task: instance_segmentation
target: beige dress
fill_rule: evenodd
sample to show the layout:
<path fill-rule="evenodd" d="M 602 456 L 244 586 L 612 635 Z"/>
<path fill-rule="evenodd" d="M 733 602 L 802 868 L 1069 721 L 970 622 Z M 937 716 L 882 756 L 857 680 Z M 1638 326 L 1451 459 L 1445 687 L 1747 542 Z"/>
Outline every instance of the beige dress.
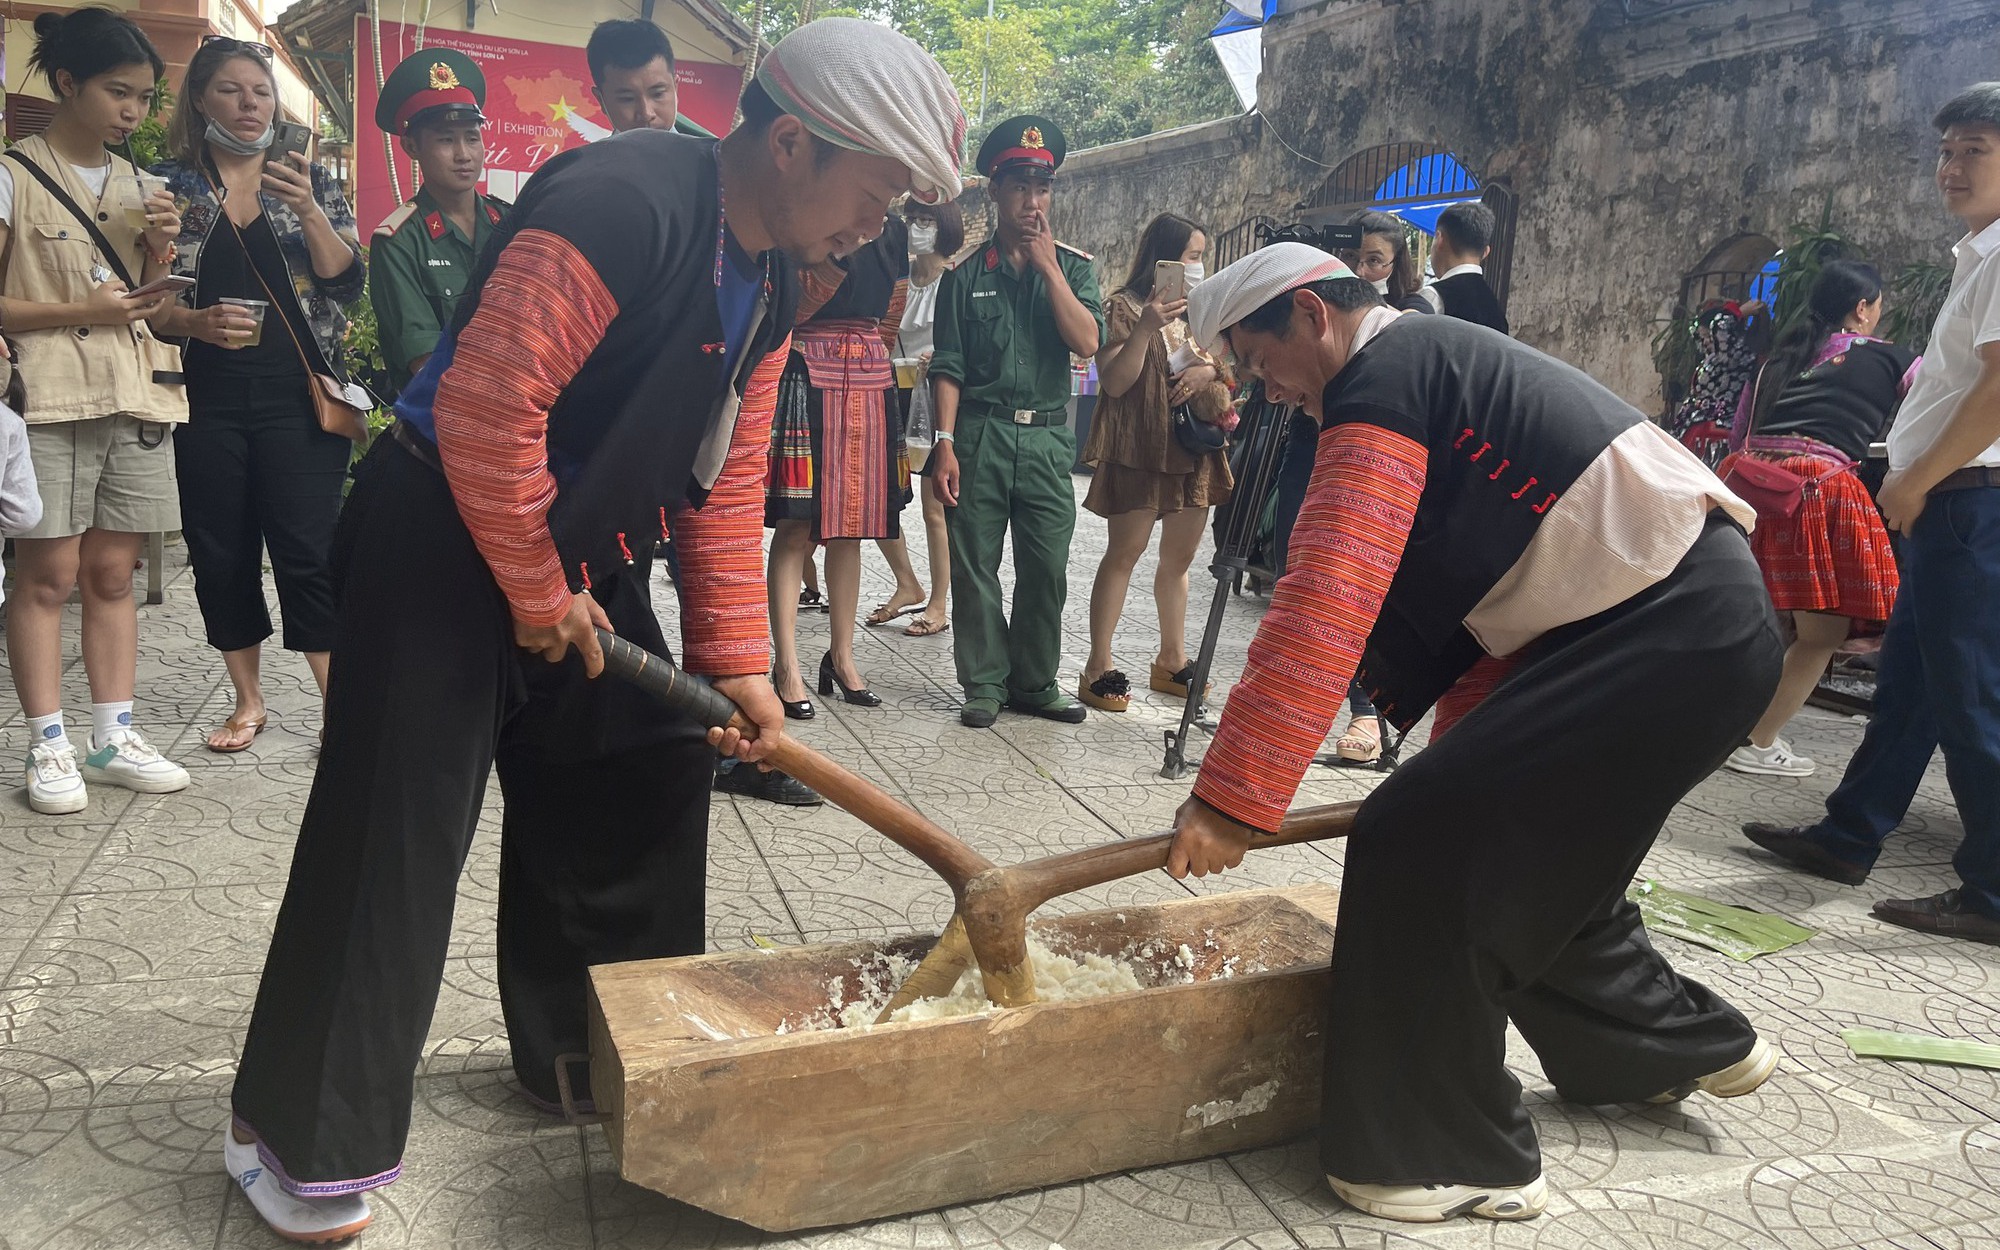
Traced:
<path fill-rule="evenodd" d="M 1222 449 L 1197 457 L 1182 448 L 1172 431 L 1168 358 L 1188 337 L 1185 322 L 1175 321 L 1153 336 L 1139 380 L 1121 397 L 1100 393 L 1082 459 L 1095 470 L 1084 507 L 1103 518 L 1139 510 L 1162 514 L 1217 505 L 1228 499 L 1233 484 L 1226 455 Z M 1142 304 L 1122 290 L 1112 296 L 1107 307 L 1108 343 L 1130 338 L 1140 320 Z M 1218 410 L 1227 392 L 1219 383 L 1202 399 L 1207 410 Z"/>

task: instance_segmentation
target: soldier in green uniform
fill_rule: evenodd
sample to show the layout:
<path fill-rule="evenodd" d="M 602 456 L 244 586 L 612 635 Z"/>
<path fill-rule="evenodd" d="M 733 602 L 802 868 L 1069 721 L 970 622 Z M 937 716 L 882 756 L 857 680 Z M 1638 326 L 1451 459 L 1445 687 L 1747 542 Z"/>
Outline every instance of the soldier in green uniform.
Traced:
<path fill-rule="evenodd" d="M 370 298 L 377 317 L 380 344 L 394 388 L 401 390 L 429 357 L 466 288 L 479 252 L 509 206 L 475 190 L 484 172 L 483 108 L 487 86 L 482 72 L 465 54 L 445 49 L 419 52 L 401 62 L 385 81 L 374 119 L 385 132 L 396 137 L 422 173 L 419 191 L 377 227 L 370 243 Z"/>
<path fill-rule="evenodd" d="M 1057 677 L 1075 503 L 1070 474 L 1076 447 L 1064 411 L 1071 394 L 1070 356 L 1093 357 L 1105 332 L 1099 287 L 1089 255 L 1054 240 L 1048 221 L 1054 174 L 1066 155 L 1065 137 L 1054 122 L 1023 115 L 1000 124 L 981 146 L 977 162 L 999 211 L 996 238 L 982 251 L 944 274 L 938 298 L 932 377 L 939 434 L 929 470 L 933 489 L 947 508 L 953 575 L 956 673 L 965 693 L 961 723 L 976 728 L 992 726 L 1001 707 L 1068 723 L 1084 721 L 1084 705 L 1061 691 Z M 998 567 L 1011 522 L 1016 579 L 1011 623 L 1004 613 Z"/>

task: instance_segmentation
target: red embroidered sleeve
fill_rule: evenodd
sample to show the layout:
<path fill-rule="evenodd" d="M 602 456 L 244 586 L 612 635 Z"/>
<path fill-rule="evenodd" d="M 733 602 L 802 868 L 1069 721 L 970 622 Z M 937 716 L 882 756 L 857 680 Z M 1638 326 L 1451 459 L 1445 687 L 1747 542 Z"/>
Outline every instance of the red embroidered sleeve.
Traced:
<path fill-rule="evenodd" d="M 600 341 L 619 309 L 598 274 L 569 241 L 547 231 L 523 230 L 508 243 L 480 294 L 479 307 L 458 338 L 453 363 L 439 382 L 434 408 L 436 442 L 460 514 L 520 622 L 544 626 L 561 621 L 572 599 L 546 519 L 557 489 L 547 466 L 546 436 L 549 409 Z"/>
<path fill-rule="evenodd" d="M 900 278 L 895 283 L 889 305 L 879 324 L 879 331 L 888 352 L 892 358 L 896 356 L 902 322 L 907 302 L 909 283 L 907 278 Z"/>
<path fill-rule="evenodd" d="M 830 301 L 847 278 L 847 272 L 830 259 L 801 273 L 801 292 L 794 325 L 805 323 Z"/>
<path fill-rule="evenodd" d="M 1228 817 L 1262 830 L 1275 832 L 1340 708 L 1407 542 L 1425 479 L 1426 453 L 1421 443 L 1378 427 L 1348 423 L 1326 432 L 1320 440 L 1312 479 L 1292 537 L 1289 564 L 1251 646 L 1242 680 L 1234 687 L 1194 788 L 1195 795 Z"/>
<path fill-rule="evenodd" d="M 769 672 L 769 628 L 762 541 L 768 453 L 779 382 L 791 349 L 787 339 L 752 370 L 722 471 L 702 508 L 680 507 L 669 521 L 681 565 L 683 665 L 690 671 L 717 677 Z"/>

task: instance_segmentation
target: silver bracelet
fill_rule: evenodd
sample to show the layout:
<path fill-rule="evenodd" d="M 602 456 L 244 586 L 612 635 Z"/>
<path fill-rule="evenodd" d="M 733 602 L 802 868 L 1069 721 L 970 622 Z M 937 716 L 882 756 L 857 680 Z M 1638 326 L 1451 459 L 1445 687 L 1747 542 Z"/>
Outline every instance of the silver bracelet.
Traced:
<path fill-rule="evenodd" d="M 942 430 L 937 430 L 934 435 L 934 441 L 947 442 L 951 442 L 955 441 L 955 436 L 952 431 Z"/>

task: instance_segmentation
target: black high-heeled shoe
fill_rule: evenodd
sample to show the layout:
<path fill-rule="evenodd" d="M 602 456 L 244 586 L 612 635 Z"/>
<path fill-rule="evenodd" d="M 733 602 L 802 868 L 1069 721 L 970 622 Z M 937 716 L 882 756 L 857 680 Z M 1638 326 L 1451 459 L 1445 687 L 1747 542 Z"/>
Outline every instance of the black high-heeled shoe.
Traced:
<path fill-rule="evenodd" d="M 845 703 L 864 707 L 879 707 L 884 701 L 865 686 L 858 688 L 848 688 L 838 677 L 829 650 L 823 657 L 819 672 L 819 693 L 823 696 L 831 696 L 837 686 Z"/>
<path fill-rule="evenodd" d="M 787 719 L 810 720 L 815 718 L 817 711 L 809 698 L 797 701 L 787 701 L 780 699 Z"/>

